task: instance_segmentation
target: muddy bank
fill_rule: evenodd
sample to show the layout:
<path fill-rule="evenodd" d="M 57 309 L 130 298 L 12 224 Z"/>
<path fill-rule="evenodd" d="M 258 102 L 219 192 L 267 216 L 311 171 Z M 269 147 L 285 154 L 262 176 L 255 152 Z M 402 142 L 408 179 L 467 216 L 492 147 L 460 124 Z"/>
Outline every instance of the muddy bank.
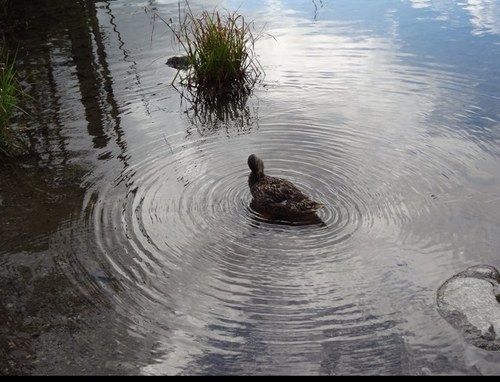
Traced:
<path fill-rule="evenodd" d="M 118 339 L 111 336 L 110 323 L 112 314 L 107 306 L 102 306 L 100 311 L 96 311 L 95 307 L 79 294 L 63 275 L 58 273 L 56 265 L 50 261 L 51 253 L 40 253 L 36 256 L 45 257 L 42 264 L 37 264 L 37 276 L 31 269 L 33 253 L 16 253 L 16 264 L 2 269 L 0 276 L 0 317 L 2 324 L 0 331 L 0 373 L 5 375 L 104 374 L 127 374 L 137 372 L 131 364 L 124 361 L 123 347 Z"/>
<path fill-rule="evenodd" d="M 125 332 L 120 333 L 115 324 L 114 311 L 104 298 L 90 298 L 81 293 L 69 279 L 65 269 L 70 254 L 54 251 L 51 246 L 51 235 L 58 229 L 64 227 L 65 222 L 79 214 L 82 192 L 80 185 L 83 169 L 66 167 L 55 169 L 39 167 L 31 160 L 25 160 L 21 163 L 3 163 L 0 169 L 0 224 L 1 235 L 0 256 L 0 354 L 0 374 L 6 375 L 57 374 L 137 374 L 140 361 L 129 363 L 136 357 L 129 352 L 131 340 Z"/>

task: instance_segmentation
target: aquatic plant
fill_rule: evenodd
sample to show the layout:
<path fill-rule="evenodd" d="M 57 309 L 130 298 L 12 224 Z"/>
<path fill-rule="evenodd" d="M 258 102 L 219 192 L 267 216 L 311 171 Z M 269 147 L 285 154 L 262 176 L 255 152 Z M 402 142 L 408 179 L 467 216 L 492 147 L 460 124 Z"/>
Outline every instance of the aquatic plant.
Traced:
<path fill-rule="evenodd" d="M 181 16 L 179 0 L 179 29 L 174 28 L 171 23 L 166 23 L 173 33 L 175 41 L 179 43 L 186 55 L 187 66 L 178 71 L 181 83 L 189 88 L 214 96 L 218 97 L 251 88 L 264 72 L 255 54 L 255 42 L 260 35 L 254 35 L 253 22 L 247 22 L 244 17 L 236 12 L 214 10 L 213 12 L 203 11 L 199 17 L 195 16 L 187 2 L 183 18 Z"/>
<path fill-rule="evenodd" d="M 23 94 L 20 88 L 14 65 L 15 57 L 11 58 L 4 48 L 0 47 L 0 156 L 8 156 L 14 154 L 22 149 L 22 142 L 18 135 L 12 130 L 10 123 L 11 118 L 15 110 L 19 109 L 18 104 Z"/>

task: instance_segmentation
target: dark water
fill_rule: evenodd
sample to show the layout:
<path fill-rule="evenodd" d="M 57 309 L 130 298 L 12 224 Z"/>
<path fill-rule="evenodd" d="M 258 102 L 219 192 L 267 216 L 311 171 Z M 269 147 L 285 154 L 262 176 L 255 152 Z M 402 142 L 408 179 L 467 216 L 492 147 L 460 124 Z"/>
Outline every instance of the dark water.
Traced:
<path fill-rule="evenodd" d="M 248 98 L 218 114 L 209 108 L 192 104 L 169 84 L 177 71 L 165 65 L 167 58 L 179 53 L 166 26 L 152 16 L 157 12 L 165 19 L 177 17 L 177 1 L 139 2 L 82 2 L 82 8 L 70 10 L 86 18 L 84 25 L 49 29 L 38 41 L 23 37 L 23 74 L 44 107 L 39 117 L 26 123 L 33 129 L 32 140 L 42 154 L 36 165 L 26 165 L 29 181 L 14 170 L 5 172 L 0 197 L 3 242 L 0 259 L 4 275 L 26 273 L 28 284 L 37 290 L 36 280 L 51 274 L 77 297 L 56 294 L 55 310 L 69 301 L 86 301 L 70 340 L 59 340 L 58 330 L 37 333 L 31 373 L 98 373 L 101 367 L 110 373 L 189 374 L 500 374 L 500 354 L 473 348 L 436 312 L 435 291 L 446 279 L 469 266 L 484 263 L 500 267 L 500 112 L 500 1 L 315 1 L 305 2 L 228 1 L 220 4 L 243 14 L 265 33 L 255 47 L 267 76 Z M 246 159 L 253 152 L 264 159 L 268 174 L 288 178 L 326 206 L 311 225 L 284 225 L 262 220 L 251 210 Z M 42 353 L 55 348 L 72 354 L 71 362 L 59 357 L 43 361 Z M 217 6 L 219 2 L 191 2 L 194 11 Z M 85 317 L 105 317 L 94 326 Z M 31 308 L 32 299 L 26 301 L 18 313 Z M 15 297 L 3 310 L 15 309 Z M 47 82 L 30 82 L 30 74 Z"/>

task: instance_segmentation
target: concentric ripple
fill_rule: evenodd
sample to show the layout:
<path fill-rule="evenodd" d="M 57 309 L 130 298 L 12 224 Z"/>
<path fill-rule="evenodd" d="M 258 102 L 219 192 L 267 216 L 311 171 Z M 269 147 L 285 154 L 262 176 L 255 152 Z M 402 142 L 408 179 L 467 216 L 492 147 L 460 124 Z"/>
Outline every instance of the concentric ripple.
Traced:
<path fill-rule="evenodd" d="M 295 344 L 294 357 L 321 352 L 321 343 L 330 338 L 357 338 L 369 348 L 370 327 L 379 328 L 389 336 L 381 341 L 393 343 L 394 320 L 367 313 L 358 303 L 369 298 L 364 290 L 369 282 L 358 269 L 359 243 L 367 243 L 373 237 L 401 230 L 409 217 L 411 205 L 403 202 L 394 203 L 395 195 L 373 186 L 383 176 L 384 166 L 367 168 L 356 146 L 367 147 L 363 139 L 373 141 L 374 137 L 358 136 L 314 122 L 306 126 L 299 124 L 262 124 L 258 133 L 230 138 L 220 135 L 195 138 L 179 134 L 164 136 L 132 153 L 142 160 L 124 170 L 112 182 L 96 182 L 87 204 L 99 251 L 105 258 L 100 260 L 101 267 L 119 280 L 120 295 L 110 289 L 112 299 L 119 299 L 121 314 L 128 318 L 135 316 L 133 330 L 144 336 L 151 332 L 181 347 L 175 350 L 162 349 L 165 353 L 177 352 L 202 364 L 212 364 L 214 360 L 200 360 L 195 349 L 223 355 L 229 348 L 241 353 L 249 340 L 281 349 L 291 343 Z M 308 194 L 326 205 L 314 219 L 295 223 L 268 220 L 251 209 L 248 182 L 247 156 L 254 151 L 265 160 L 266 173 L 290 179 Z M 180 371 L 172 368 L 175 363 L 168 361 L 160 368 L 149 372 Z M 249 352 L 257 354 L 259 349 L 250 347 Z M 177 328 L 173 334 L 164 326 Z M 304 359 L 297 367 L 308 363 Z"/>
<path fill-rule="evenodd" d="M 378 275 L 391 280 L 389 269 L 405 265 L 406 261 L 387 258 L 379 248 L 393 251 L 390 243 L 412 241 L 420 235 L 415 222 L 426 218 L 436 198 L 447 191 L 470 165 L 465 156 L 451 157 L 446 146 L 432 147 L 425 131 L 418 132 L 420 140 L 401 140 L 407 144 L 394 143 L 393 120 L 383 129 L 367 130 L 356 124 L 349 126 L 339 118 L 330 123 L 310 115 L 306 121 L 281 122 L 278 112 L 266 121 L 261 119 L 258 131 L 234 136 L 215 133 L 208 136 L 179 133 L 168 135 L 158 131 L 147 144 L 130 152 L 130 164 L 114 179 L 97 180 L 88 191 L 87 210 L 101 258 L 98 267 L 115 280 L 114 288 L 106 287 L 124 319 L 131 320 L 130 329 L 142 336 L 156 335 L 162 360 L 146 373 L 195 372 L 222 361 L 227 372 L 236 362 L 223 358 L 229 355 L 254 357 L 261 352 L 270 358 L 261 362 L 274 372 L 285 372 L 292 366 L 298 373 L 311 366 L 306 357 L 326 351 L 332 354 L 331 342 L 347 341 L 348 346 L 365 348 L 367 368 L 381 363 L 381 372 L 398 372 L 400 363 L 392 361 L 403 345 L 397 332 L 398 320 L 387 307 L 394 301 L 384 296 L 400 289 L 398 300 L 407 301 L 413 298 L 414 280 L 397 277 L 371 292 Z M 288 178 L 306 193 L 326 206 L 312 218 L 296 222 L 272 221 L 253 210 L 249 191 L 247 158 L 252 152 L 264 159 L 267 174 Z M 466 145 L 458 149 L 477 158 L 482 154 Z M 239 373 L 251 370 L 254 360 L 241 363 Z M 371 303 L 374 299 L 387 308 L 382 312 Z M 275 351 L 288 355 L 280 361 L 276 361 Z M 373 330 L 380 342 L 373 348 Z M 179 361 L 179 357 L 191 361 L 192 367 Z M 372 254 L 372 243 L 378 243 L 379 249 Z M 396 132 L 400 140 L 407 131 Z M 428 241 L 418 243 L 424 249 Z"/>
<path fill-rule="evenodd" d="M 100 167 L 88 176 L 83 226 L 73 227 L 76 258 L 70 268 L 88 279 L 82 289 L 107 298 L 130 333 L 151 345 L 153 359 L 143 372 L 162 374 L 268 374 L 344 373 L 402 374 L 418 354 L 422 364 L 439 358 L 451 340 L 442 335 L 432 300 L 433 288 L 445 268 L 465 259 L 465 250 L 478 236 L 495 237 L 495 213 L 486 211 L 497 202 L 497 158 L 494 99 L 473 87 L 476 79 L 449 66 L 402 51 L 396 12 L 383 13 L 389 32 L 381 36 L 361 28 L 358 22 L 328 20 L 311 23 L 292 12 L 274 21 L 273 37 L 258 41 L 267 70 L 266 84 L 242 102 L 245 110 L 236 130 L 225 120 L 209 125 L 216 115 L 198 119 L 179 106 L 179 94 L 170 88 L 157 91 L 157 73 L 147 68 L 137 91 L 123 80 L 122 125 L 126 126 L 117 141 L 121 153 L 100 157 Z M 310 196 L 326 205 L 316 216 L 293 222 L 270 220 L 252 208 L 249 188 L 247 158 L 253 152 L 263 159 L 267 174 L 289 179 Z M 490 218 L 485 230 L 477 211 Z M 113 79 L 127 71 L 119 65 Z M 136 100 L 138 91 L 144 92 L 142 104 Z M 145 104 L 147 117 L 140 115 Z"/>

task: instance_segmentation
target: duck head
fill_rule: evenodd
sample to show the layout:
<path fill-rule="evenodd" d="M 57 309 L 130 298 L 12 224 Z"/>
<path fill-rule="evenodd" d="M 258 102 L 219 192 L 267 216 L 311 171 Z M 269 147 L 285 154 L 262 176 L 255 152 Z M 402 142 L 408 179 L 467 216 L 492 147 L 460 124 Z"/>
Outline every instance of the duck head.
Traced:
<path fill-rule="evenodd" d="M 252 174 L 259 178 L 264 176 L 264 164 L 262 160 L 254 154 L 251 154 L 248 158 L 248 165 L 252 172 Z"/>

